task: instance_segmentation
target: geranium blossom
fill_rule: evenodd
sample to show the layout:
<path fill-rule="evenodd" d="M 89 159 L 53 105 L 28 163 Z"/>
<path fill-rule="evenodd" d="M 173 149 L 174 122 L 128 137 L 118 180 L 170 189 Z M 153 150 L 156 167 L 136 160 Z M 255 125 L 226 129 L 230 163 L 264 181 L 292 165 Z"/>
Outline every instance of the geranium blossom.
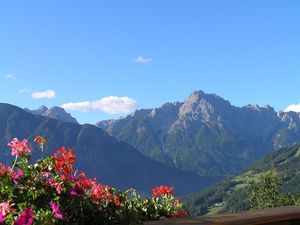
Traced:
<path fill-rule="evenodd" d="M 0 173 L 1 175 L 5 175 L 7 171 L 5 165 L 2 163 L 0 163 Z"/>
<path fill-rule="evenodd" d="M 24 171 L 22 170 L 20 170 L 16 173 L 9 165 L 6 169 L 4 164 L 0 163 L 0 174 L 4 176 L 5 175 L 7 175 L 13 179 L 11 180 L 15 180 L 14 181 L 19 178 L 24 174 Z"/>
<path fill-rule="evenodd" d="M 4 190 L 0 192 L 0 224 L 19 225 L 25 225 L 51 223 L 68 224 L 68 222 L 76 224 L 83 222 L 86 224 L 97 224 L 101 221 L 105 224 L 124 224 L 124 219 L 126 219 L 126 224 L 136 224 L 141 223 L 146 220 L 150 220 L 162 218 L 181 217 L 187 216 L 187 212 L 183 211 L 183 205 L 173 197 L 173 188 L 164 186 L 157 187 L 152 190 L 153 198 L 144 199 L 138 195 L 136 191 L 132 189 L 128 192 L 120 192 L 109 186 L 97 183 L 96 178 L 92 179 L 87 178 L 86 174 L 82 172 L 73 171 L 73 165 L 75 162 L 75 155 L 71 148 L 67 150 L 63 147 L 52 156 L 37 160 L 34 164 L 29 164 L 30 157 L 28 157 L 31 150 L 27 140 L 19 141 L 15 138 L 8 144 L 12 150 L 12 155 L 16 156 L 12 166 L 6 166 L 0 162 L 0 190 Z M 144 212 L 137 214 L 134 218 L 127 220 L 133 205 L 137 207 L 137 212 Z M 44 141 L 38 136 L 35 141 L 40 144 Z M 59 203 L 64 203 L 62 207 Z M 29 207 L 24 210 L 24 206 Z M 92 212 L 92 216 L 88 215 Z"/>
<path fill-rule="evenodd" d="M 85 173 L 80 173 L 79 178 L 76 182 L 76 184 L 77 188 L 82 190 L 83 192 L 85 189 L 89 189 L 91 188 L 97 183 L 96 180 L 97 179 L 87 179 Z"/>
<path fill-rule="evenodd" d="M 36 139 L 35 137 L 34 142 L 37 142 L 39 144 L 46 144 L 47 142 L 48 141 L 40 136 L 36 136 Z"/>
<path fill-rule="evenodd" d="M 11 177 L 15 180 L 21 177 L 24 173 L 24 171 L 22 170 L 20 170 Z"/>
<path fill-rule="evenodd" d="M 119 195 L 115 195 L 113 198 L 114 204 L 117 206 L 122 206 L 123 204 L 120 200 L 120 196 Z"/>
<path fill-rule="evenodd" d="M 21 214 L 15 221 L 14 225 L 30 225 L 32 224 L 34 220 L 34 216 L 33 212 L 31 208 L 28 208 L 24 210 Z"/>
<path fill-rule="evenodd" d="M 96 184 L 91 188 L 92 200 L 95 204 L 99 204 L 103 201 L 111 201 L 113 198 L 112 194 L 109 191 L 110 188 L 108 186 L 104 186 L 100 184 Z"/>
<path fill-rule="evenodd" d="M 37 136 L 34 140 L 34 142 L 38 143 L 41 149 L 43 150 L 45 145 L 46 145 L 48 141 L 40 136 Z"/>
<path fill-rule="evenodd" d="M 52 212 L 56 218 L 63 219 L 63 216 L 60 210 L 60 206 L 53 201 L 51 201 L 50 204 L 52 211 Z"/>
<path fill-rule="evenodd" d="M 79 194 L 75 189 L 71 189 L 69 192 L 70 195 L 73 196 L 79 196 Z"/>
<path fill-rule="evenodd" d="M 177 210 L 173 216 L 173 218 L 184 218 L 188 217 L 188 213 L 186 211 L 182 210 L 178 210 L 178 212 Z"/>
<path fill-rule="evenodd" d="M 60 172 L 62 172 L 64 176 L 66 176 L 73 171 L 72 165 L 75 163 L 75 156 L 76 156 L 71 148 L 70 147 L 67 151 L 65 148 L 66 147 L 63 147 L 55 153 L 53 157 L 55 160 L 55 171 Z"/>
<path fill-rule="evenodd" d="M 61 194 L 62 190 L 63 192 L 63 186 L 62 188 L 63 182 L 64 181 L 56 181 L 52 179 L 48 179 L 46 183 L 53 188 L 57 190 L 55 191 L 59 194 Z"/>
<path fill-rule="evenodd" d="M 14 138 L 8 145 L 11 149 L 12 150 L 11 154 L 12 156 L 16 156 L 18 157 L 27 154 L 31 152 L 31 149 L 28 143 L 28 141 L 27 139 L 23 139 L 23 141 L 20 141 L 16 138 Z"/>
<path fill-rule="evenodd" d="M 11 207 L 15 204 L 13 203 L 5 202 L 1 202 L 3 203 L 0 203 L 0 214 L 3 218 L 8 214 L 14 211 L 16 210 Z"/>
<path fill-rule="evenodd" d="M 157 197 L 163 197 L 164 195 L 168 195 L 172 196 L 174 195 L 173 191 L 173 187 L 162 186 L 158 186 L 160 187 L 157 187 L 153 189 L 152 190 L 152 197 L 156 198 Z"/>

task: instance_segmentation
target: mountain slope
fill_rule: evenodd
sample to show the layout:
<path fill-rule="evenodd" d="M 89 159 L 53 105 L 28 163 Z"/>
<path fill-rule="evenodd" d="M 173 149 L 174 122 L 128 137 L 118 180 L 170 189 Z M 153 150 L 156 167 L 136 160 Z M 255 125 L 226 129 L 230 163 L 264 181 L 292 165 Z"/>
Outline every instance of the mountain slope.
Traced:
<path fill-rule="evenodd" d="M 177 195 L 185 195 L 196 191 L 211 184 L 220 179 L 220 177 L 201 177 L 195 174 L 181 171 L 164 165 L 145 156 L 135 149 L 126 143 L 118 141 L 96 126 L 88 125 L 79 125 L 72 123 L 64 123 L 54 119 L 34 115 L 14 106 L 7 104 L 0 104 L 0 149 L 0 158 L 2 162 L 9 163 L 13 160 L 8 149 L 7 144 L 12 138 L 16 137 L 20 139 L 27 138 L 32 142 L 36 135 L 40 135 L 49 140 L 49 145 L 43 153 L 34 147 L 33 159 L 37 159 L 46 154 L 52 154 L 62 146 L 71 147 L 75 152 L 77 156 L 76 168 L 85 171 L 89 177 L 97 177 L 99 182 L 111 185 L 121 189 L 126 189 L 130 187 L 134 187 L 141 191 L 148 192 L 152 187 L 163 184 L 174 186 Z"/>
<path fill-rule="evenodd" d="M 279 173 L 283 178 L 284 183 L 282 192 L 287 193 L 300 194 L 300 176 L 299 172 L 300 156 L 300 145 L 294 145 L 293 147 L 280 149 L 267 155 L 245 171 L 225 180 L 214 186 L 206 189 L 194 195 L 187 197 L 183 200 L 188 207 L 192 215 L 197 215 L 212 214 L 220 212 L 232 212 L 246 210 L 250 209 L 247 203 L 246 196 L 247 191 L 246 186 L 247 179 L 256 178 L 275 167 Z"/>
<path fill-rule="evenodd" d="M 144 154 L 156 160 L 166 164 L 183 170 L 196 172 L 202 175 L 231 175 L 240 171 L 273 149 L 277 149 L 284 146 L 290 146 L 296 143 L 300 142 L 300 118 L 299 114 L 291 112 L 288 113 L 282 112 L 277 113 L 273 108 L 267 105 L 262 107 L 255 105 L 248 105 L 240 108 L 232 105 L 227 101 L 220 97 L 214 94 L 207 94 L 201 91 L 194 91 L 184 102 L 168 103 L 157 109 L 148 109 L 138 110 L 124 119 L 103 121 L 96 124 L 118 139 L 129 143 Z"/>

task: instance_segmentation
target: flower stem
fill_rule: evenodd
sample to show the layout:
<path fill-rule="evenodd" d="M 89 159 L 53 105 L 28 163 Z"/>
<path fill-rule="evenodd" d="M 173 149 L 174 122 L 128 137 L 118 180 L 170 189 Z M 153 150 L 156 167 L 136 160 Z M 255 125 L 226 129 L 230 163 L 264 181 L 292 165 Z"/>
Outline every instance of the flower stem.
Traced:
<path fill-rule="evenodd" d="M 13 170 L 16 164 L 18 156 L 16 156 L 13 164 L 11 170 Z"/>

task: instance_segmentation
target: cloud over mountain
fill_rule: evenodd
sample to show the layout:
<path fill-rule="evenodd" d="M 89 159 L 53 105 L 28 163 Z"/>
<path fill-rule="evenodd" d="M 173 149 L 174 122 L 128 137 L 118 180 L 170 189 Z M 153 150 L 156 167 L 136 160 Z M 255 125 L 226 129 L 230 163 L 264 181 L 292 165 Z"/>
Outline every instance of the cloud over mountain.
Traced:
<path fill-rule="evenodd" d="M 137 101 L 128 97 L 110 96 L 106 97 L 104 97 L 98 100 L 93 101 L 73 102 L 63 104 L 61 107 L 67 109 L 71 110 L 88 111 L 95 111 L 104 112 L 110 114 L 125 114 L 130 113 L 136 110 L 137 108 Z"/>
<path fill-rule="evenodd" d="M 32 98 L 39 99 L 45 98 L 50 99 L 55 97 L 55 91 L 48 89 L 50 90 L 47 90 L 39 92 L 34 92 L 31 94 Z"/>
<path fill-rule="evenodd" d="M 288 106 L 287 107 L 284 111 L 287 112 L 292 111 L 296 112 L 300 112 L 300 103 L 296 104 L 292 104 Z"/>

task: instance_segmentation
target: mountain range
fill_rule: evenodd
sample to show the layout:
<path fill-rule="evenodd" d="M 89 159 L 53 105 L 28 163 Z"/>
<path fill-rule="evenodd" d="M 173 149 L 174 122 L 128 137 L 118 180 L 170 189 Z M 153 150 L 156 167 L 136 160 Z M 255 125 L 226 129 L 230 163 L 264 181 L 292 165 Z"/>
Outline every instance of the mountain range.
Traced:
<path fill-rule="evenodd" d="M 35 150 L 32 158 L 36 159 L 46 154 L 51 154 L 62 145 L 75 149 L 78 157 L 77 168 L 86 171 L 89 176 L 98 178 L 100 182 L 122 189 L 134 187 L 143 192 L 148 192 L 153 187 L 161 184 L 174 186 L 179 196 L 195 193 L 225 177 L 228 177 L 241 171 L 268 153 L 280 148 L 291 146 L 300 142 L 300 114 L 293 112 L 277 112 L 270 106 L 247 105 L 242 107 L 232 106 L 230 102 L 214 94 L 208 94 L 201 91 L 195 91 L 189 95 L 184 102 L 167 103 L 158 108 L 152 109 L 140 109 L 122 119 L 101 121 L 94 125 L 79 125 L 76 119 L 59 107 L 48 108 L 43 106 L 36 110 L 23 109 L 7 104 L 0 104 L 0 145 L 1 149 L 7 149 L 7 143 L 13 138 L 28 138 L 32 141 L 37 134 L 49 139 L 50 144 L 45 154 Z M 12 160 L 9 151 L 0 151 L 0 160 L 8 163 Z"/>
<path fill-rule="evenodd" d="M 292 145 L 300 142 L 300 114 L 293 112 L 285 112 L 281 111 L 277 112 L 270 106 L 247 105 L 243 107 L 238 107 L 231 105 L 229 101 L 225 100 L 221 97 L 214 94 L 207 94 L 202 91 L 195 91 L 189 95 L 187 99 L 183 102 L 167 103 L 158 108 L 152 109 L 144 109 L 138 110 L 122 119 L 101 121 L 96 124 L 118 140 L 127 142 L 148 157 L 172 167 L 182 170 L 195 172 L 201 175 L 217 176 L 215 175 L 228 176 L 237 173 L 265 155 L 274 149 Z"/>
<path fill-rule="evenodd" d="M 76 167 L 79 171 L 85 171 L 88 177 L 96 177 L 100 183 L 113 186 L 123 190 L 132 187 L 137 189 L 142 192 L 149 193 L 152 188 L 161 185 L 173 186 L 178 197 L 179 196 L 197 192 L 197 191 L 214 183 L 223 177 L 214 177 L 200 176 L 194 173 L 179 170 L 156 161 L 142 154 L 137 150 L 125 142 L 119 141 L 101 129 L 93 125 L 80 125 L 75 123 L 65 122 L 39 115 L 35 115 L 20 108 L 9 104 L 0 103 L 0 161 L 8 164 L 12 162 L 13 158 L 7 145 L 15 136 L 19 139 L 27 138 L 32 144 L 34 139 L 38 134 L 47 139 L 49 144 L 43 153 L 33 144 L 33 160 L 52 154 L 63 146 L 72 148 L 77 156 Z"/>

